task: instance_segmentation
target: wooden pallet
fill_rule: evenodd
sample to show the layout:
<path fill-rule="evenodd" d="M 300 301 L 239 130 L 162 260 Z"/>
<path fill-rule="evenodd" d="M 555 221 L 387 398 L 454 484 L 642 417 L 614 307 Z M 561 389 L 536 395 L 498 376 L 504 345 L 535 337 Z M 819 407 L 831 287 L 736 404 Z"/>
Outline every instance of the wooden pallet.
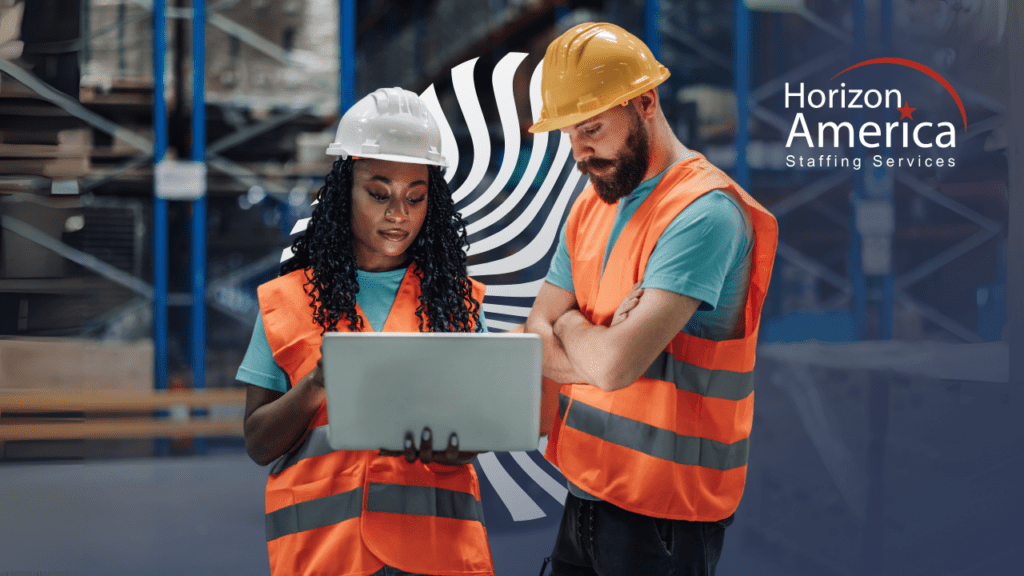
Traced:
<path fill-rule="evenodd" d="M 8 390 L 0 392 L 0 441 L 91 439 L 140 439 L 191 436 L 242 436 L 243 424 L 241 418 L 214 419 L 193 417 L 185 419 L 178 417 L 154 416 L 153 412 L 160 410 L 170 411 L 176 415 L 186 413 L 191 409 L 215 406 L 245 406 L 245 390 L 232 388 L 200 391 L 154 391 L 146 392 L 39 390 Z"/>
<path fill-rule="evenodd" d="M 22 133 L 9 131 L 0 131 L 0 175 L 41 176 L 59 180 L 76 179 L 90 173 L 91 133 L 86 129 L 73 129 L 75 130 L 41 131 L 26 135 Z"/>
<path fill-rule="evenodd" d="M 85 105 L 149 106 L 153 105 L 153 81 L 149 78 L 112 78 L 109 86 L 103 86 L 88 84 L 81 85 L 79 91 L 79 101 Z M 165 103 L 170 109 L 174 103 L 172 94 L 168 94 L 169 100 Z"/>

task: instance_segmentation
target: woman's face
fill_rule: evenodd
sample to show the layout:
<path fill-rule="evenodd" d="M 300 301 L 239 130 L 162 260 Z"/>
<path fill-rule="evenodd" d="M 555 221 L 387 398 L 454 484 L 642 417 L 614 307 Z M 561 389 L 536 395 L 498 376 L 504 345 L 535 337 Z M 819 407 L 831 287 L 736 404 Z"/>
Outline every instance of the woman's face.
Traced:
<path fill-rule="evenodd" d="M 374 159 L 360 159 L 353 164 L 353 174 L 351 224 L 355 256 L 360 270 L 375 272 L 400 268 L 406 261 L 405 253 L 417 236 L 423 224 L 427 212 L 428 170 L 426 165 L 394 162 Z"/>

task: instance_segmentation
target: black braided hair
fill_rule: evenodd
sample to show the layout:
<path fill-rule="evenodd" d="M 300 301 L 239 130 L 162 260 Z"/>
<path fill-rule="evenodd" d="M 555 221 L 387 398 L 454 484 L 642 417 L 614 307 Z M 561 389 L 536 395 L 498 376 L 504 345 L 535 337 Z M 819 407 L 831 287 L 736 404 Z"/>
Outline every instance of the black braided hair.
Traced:
<path fill-rule="evenodd" d="M 347 318 L 350 330 L 361 331 L 362 321 L 355 310 L 356 295 L 359 290 L 356 274 L 357 264 L 352 242 L 351 218 L 352 170 L 354 160 L 338 158 L 317 195 L 317 202 L 305 233 L 294 240 L 292 247 L 293 257 L 281 265 L 280 276 L 303 268 L 307 281 L 304 288 L 310 296 L 314 320 L 323 328 L 323 332 L 335 331 L 341 318 Z M 432 332 L 470 332 L 479 321 L 480 304 L 472 295 L 472 286 L 466 273 L 466 231 L 461 215 L 455 210 L 449 187 L 437 166 L 428 166 L 429 175 L 426 216 L 422 228 L 405 254 L 416 264 L 416 273 L 421 281 L 421 294 L 416 312 L 422 331 L 425 325 Z"/>

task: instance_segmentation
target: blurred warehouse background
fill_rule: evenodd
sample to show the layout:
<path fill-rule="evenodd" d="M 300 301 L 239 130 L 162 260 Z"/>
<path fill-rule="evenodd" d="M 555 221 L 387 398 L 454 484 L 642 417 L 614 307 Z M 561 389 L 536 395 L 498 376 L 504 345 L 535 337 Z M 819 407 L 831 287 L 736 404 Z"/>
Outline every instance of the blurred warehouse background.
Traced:
<path fill-rule="evenodd" d="M 719 574 L 1009 574 L 1021 538 L 1022 406 L 1024 158 L 1018 136 L 1024 128 L 1024 6 L 1015 0 L 429 0 L 417 3 L 355 0 L 0 0 L 0 525 L 0 572 L 33 570 L 88 574 L 268 573 L 262 516 L 264 471 L 246 458 L 240 434 L 244 389 L 234 379 L 256 317 L 255 287 L 274 277 L 284 249 L 302 226 L 333 159 L 324 154 L 342 110 L 377 87 L 394 86 L 435 94 L 458 148 L 457 169 L 447 173 L 469 226 L 471 274 L 490 285 L 484 310 L 496 331 L 522 322 L 547 268 L 565 208 L 584 186 L 558 134 L 532 136 L 531 81 L 549 41 L 576 23 L 613 21 L 645 40 L 673 76 L 658 90 L 667 116 L 684 143 L 727 171 L 780 220 L 780 246 L 763 315 L 757 374 L 757 402 L 746 493 L 728 537 Z M 561 508 L 562 478 L 537 453 L 492 455 L 478 460 L 498 574 L 535 574 L 550 549 Z M 804 112 L 816 141 L 818 122 L 897 122 L 896 109 L 796 108 L 787 91 L 839 88 L 833 77 L 856 62 L 894 56 L 925 64 L 951 83 L 950 88 L 906 66 L 881 65 L 845 72 L 848 86 L 898 90 L 918 121 L 956 125 L 955 147 L 834 145 L 831 131 L 819 151 L 790 141 L 796 112 Z M 793 166 L 791 157 L 831 157 L 829 166 Z M 914 159 L 917 164 L 887 167 L 889 157 Z M 835 167 L 859 159 L 861 170 Z M 480 117 L 486 134 L 469 128 Z"/>

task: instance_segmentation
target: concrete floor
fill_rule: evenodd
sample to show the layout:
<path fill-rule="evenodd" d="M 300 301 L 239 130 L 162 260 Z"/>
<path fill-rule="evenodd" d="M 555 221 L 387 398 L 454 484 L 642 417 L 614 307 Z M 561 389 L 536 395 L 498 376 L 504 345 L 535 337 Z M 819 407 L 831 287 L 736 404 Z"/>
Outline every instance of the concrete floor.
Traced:
<path fill-rule="evenodd" d="M 4 526 L 0 547 L 0 574 L 165 576 L 245 574 L 254 576 L 269 574 L 263 524 L 262 504 L 266 470 L 253 464 L 244 453 L 198 456 L 116 460 L 82 463 L 8 464 L 0 467 L 0 526 Z M 500 576 L 535 576 L 544 557 L 550 554 L 561 506 L 550 496 L 544 501 L 531 492 L 546 514 L 544 518 L 514 524 L 502 516 L 501 500 L 486 480 L 483 487 L 487 509 L 489 531 L 497 572 Z M 723 560 L 720 574 L 751 574 L 750 567 L 767 576 L 786 574 L 781 564 L 773 566 L 766 551 L 744 552 L 733 545 Z"/>
<path fill-rule="evenodd" d="M 960 576 L 1021 574 L 1018 547 L 1024 539 L 1024 491 L 1019 488 L 1024 469 L 1021 386 L 893 377 L 879 378 L 855 371 L 802 372 L 765 362 L 758 375 L 757 399 L 746 492 L 727 536 L 718 576 L 762 575 L 767 576 Z M 253 464 L 238 445 L 212 448 L 205 455 L 119 458 L 81 462 L 20 463 L 0 460 L 0 575 L 180 575 L 269 574 L 262 511 L 266 469 Z M 528 459 L 505 453 L 478 465 L 488 530 L 498 576 L 535 576 L 551 549 L 560 514 L 560 475 L 535 452 Z M 800 378 L 809 378 L 815 385 L 801 387 Z"/>
<path fill-rule="evenodd" d="M 6 466 L 0 470 L 0 522 L 6 529 L 0 545 L 0 573 L 55 573 L 111 575 L 269 574 L 263 524 L 262 502 L 265 473 L 243 454 L 232 455 L 116 461 L 79 464 L 31 464 Z"/>

